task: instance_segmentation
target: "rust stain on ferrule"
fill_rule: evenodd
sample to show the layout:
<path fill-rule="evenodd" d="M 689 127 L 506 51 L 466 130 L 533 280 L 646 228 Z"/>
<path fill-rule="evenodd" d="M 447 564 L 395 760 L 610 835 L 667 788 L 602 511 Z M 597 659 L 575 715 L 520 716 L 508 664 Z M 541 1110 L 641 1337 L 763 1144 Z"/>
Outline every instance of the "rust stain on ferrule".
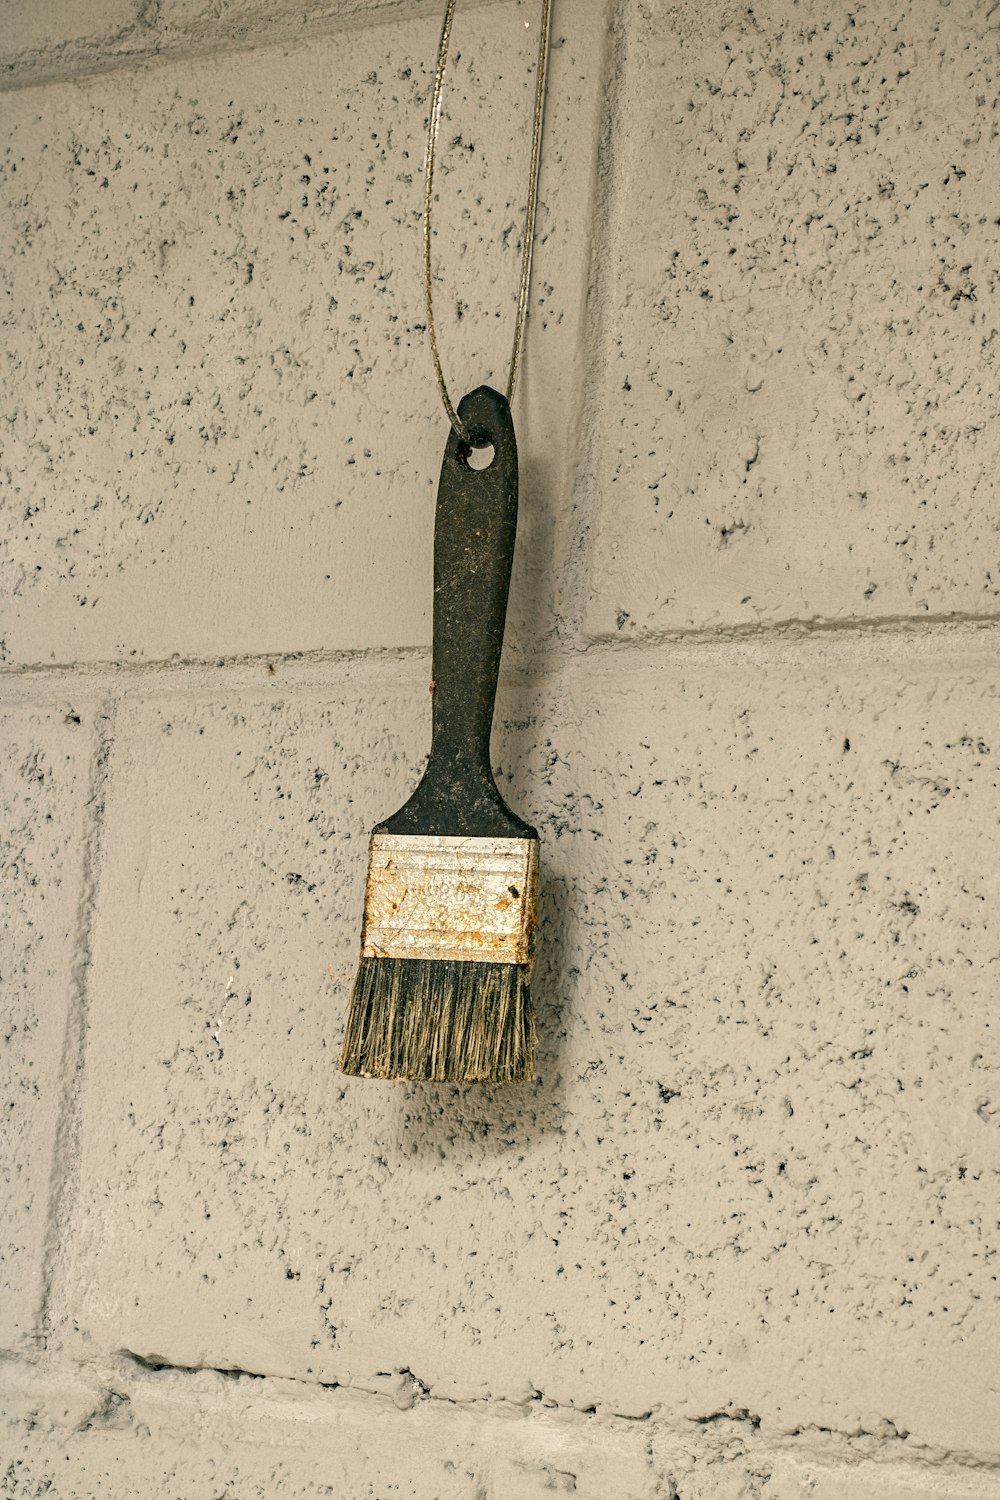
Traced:
<path fill-rule="evenodd" d="M 362 957 L 443 960 L 530 965 L 533 955 L 536 912 L 538 840 L 375 834 L 371 835 L 362 945 Z"/>

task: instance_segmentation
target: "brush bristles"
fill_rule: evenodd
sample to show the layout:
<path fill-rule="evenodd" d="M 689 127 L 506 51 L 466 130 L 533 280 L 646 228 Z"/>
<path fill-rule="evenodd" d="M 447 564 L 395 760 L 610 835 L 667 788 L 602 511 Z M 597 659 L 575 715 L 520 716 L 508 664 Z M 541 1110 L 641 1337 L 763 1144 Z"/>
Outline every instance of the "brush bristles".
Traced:
<path fill-rule="evenodd" d="M 344 1073 L 360 1077 L 417 1081 L 514 1083 L 535 1077 L 536 1035 L 526 965 L 446 960 L 362 958 L 352 993 L 340 1064 Z"/>

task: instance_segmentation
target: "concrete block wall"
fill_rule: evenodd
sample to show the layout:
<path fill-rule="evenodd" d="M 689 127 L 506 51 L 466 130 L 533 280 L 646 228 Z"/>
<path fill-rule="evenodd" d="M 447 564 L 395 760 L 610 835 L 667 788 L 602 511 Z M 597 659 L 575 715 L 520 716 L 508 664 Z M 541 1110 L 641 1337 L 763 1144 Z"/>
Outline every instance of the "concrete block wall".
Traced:
<path fill-rule="evenodd" d="M 1000 876 L 1000 539 L 997 518 L 999 29 L 988 4 L 556 2 L 531 325 L 517 399 L 523 510 L 494 749 L 501 784 L 542 833 L 539 1080 L 512 1090 L 381 1085 L 342 1078 L 335 1063 L 358 939 L 367 829 L 406 797 L 427 749 L 433 495 L 446 431 L 430 372 L 420 285 L 421 166 L 440 0 L 8 2 L 1 12 L 0 484 L 3 935 L 0 1070 L 0 1494 L 84 1499 L 532 1500 L 570 1493 L 597 1500 L 997 1500 L 1000 1495 Z M 459 10 L 446 108 L 435 255 L 443 356 L 456 391 L 504 378 L 512 319 L 538 6 L 531 0 L 468 0 Z"/>

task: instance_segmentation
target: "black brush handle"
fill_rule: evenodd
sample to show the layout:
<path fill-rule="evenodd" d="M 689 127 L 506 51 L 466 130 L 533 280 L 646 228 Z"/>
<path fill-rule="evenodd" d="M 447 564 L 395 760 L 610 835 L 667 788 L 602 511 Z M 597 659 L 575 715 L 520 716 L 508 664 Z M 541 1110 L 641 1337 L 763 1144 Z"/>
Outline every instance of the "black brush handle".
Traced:
<path fill-rule="evenodd" d="M 471 468 L 469 447 L 452 429 L 445 450 L 437 499 L 434 552 L 433 683 L 433 734 L 430 758 L 421 783 L 405 806 L 375 831 L 399 834 L 432 834 L 477 837 L 536 838 L 535 831 L 508 808 L 495 785 L 490 759 L 490 739 L 516 533 L 518 501 L 517 449 L 510 409 L 505 397 L 485 385 L 462 398 L 457 413 L 477 448 L 490 443 L 495 453 L 488 468 Z"/>

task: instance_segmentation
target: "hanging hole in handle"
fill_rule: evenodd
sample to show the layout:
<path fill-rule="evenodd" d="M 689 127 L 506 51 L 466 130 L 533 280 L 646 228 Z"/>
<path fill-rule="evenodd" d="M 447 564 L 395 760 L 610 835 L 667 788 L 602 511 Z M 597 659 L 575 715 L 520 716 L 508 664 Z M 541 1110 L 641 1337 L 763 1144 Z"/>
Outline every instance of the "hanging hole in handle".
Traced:
<path fill-rule="evenodd" d="M 456 459 L 462 467 L 480 472 L 490 469 L 496 454 L 496 448 L 490 437 L 488 429 L 481 427 L 469 427 L 466 439 L 460 440 L 456 453 Z"/>
<path fill-rule="evenodd" d="M 488 442 L 483 445 L 470 448 L 465 458 L 466 466 L 476 471 L 484 471 L 492 465 L 495 455 L 494 445 Z"/>

